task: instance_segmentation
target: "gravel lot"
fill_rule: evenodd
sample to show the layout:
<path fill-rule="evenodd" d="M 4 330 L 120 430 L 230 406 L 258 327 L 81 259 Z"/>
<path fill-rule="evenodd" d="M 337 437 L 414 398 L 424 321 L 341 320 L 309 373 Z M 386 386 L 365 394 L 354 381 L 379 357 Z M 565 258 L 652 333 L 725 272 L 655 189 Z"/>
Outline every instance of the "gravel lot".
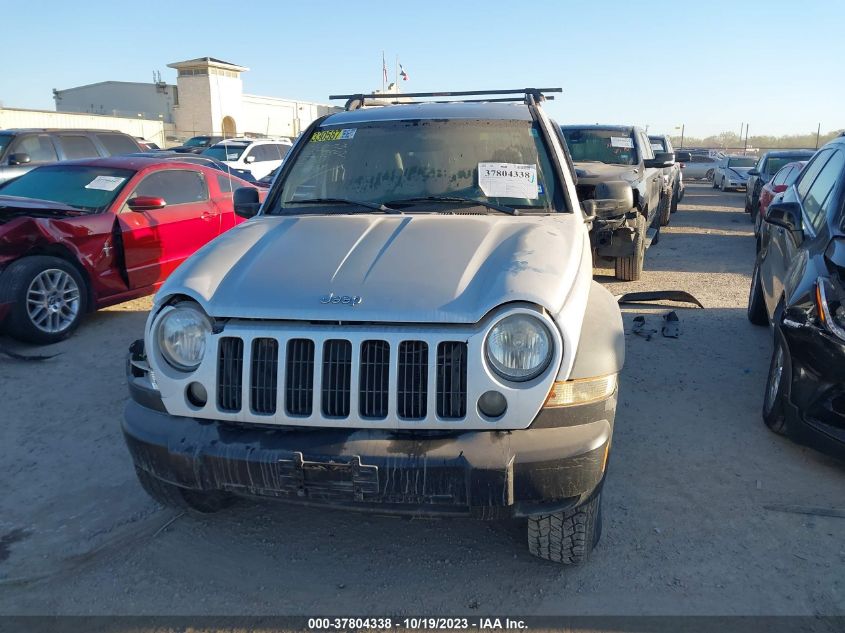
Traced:
<path fill-rule="evenodd" d="M 224 514 L 199 519 L 159 508 L 144 495 L 136 480 L 118 426 L 126 396 L 122 366 L 127 345 L 141 334 L 150 299 L 126 303 L 88 318 L 77 335 L 51 350 L 62 355 L 40 364 L 0 358 L 0 614 L 486 614 L 845 614 L 845 520 L 765 510 L 767 503 L 845 508 L 845 465 L 771 434 L 762 423 L 759 412 L 771 344 L 769 331 L 749 325 L 744 311 L 755 247 L 740 193 L 722 193 L 693 183 L 671 225 L 648 253 L 642 281 L 623 285 L 600 277 L 614 293 L 648 289 L 684 289 L 699 297 L 706 310 L 676 308 L 684 329 L 680 339 L 627 337 L 628 358 L 622 377 L 614 447 L 605 493 L 605 532 L 589 565 L 569 570 L 530 557 L 524 543 L 524 526 L 459 520 L 412 520 L 248 502 Z M 627 327 L 636 314 L 646 314 L 648 326 L 658 330 L 665 307 L 632 306 L 624 310 Z M 9 339 L 0 339 L 7 348 L 22 349 Z"/>

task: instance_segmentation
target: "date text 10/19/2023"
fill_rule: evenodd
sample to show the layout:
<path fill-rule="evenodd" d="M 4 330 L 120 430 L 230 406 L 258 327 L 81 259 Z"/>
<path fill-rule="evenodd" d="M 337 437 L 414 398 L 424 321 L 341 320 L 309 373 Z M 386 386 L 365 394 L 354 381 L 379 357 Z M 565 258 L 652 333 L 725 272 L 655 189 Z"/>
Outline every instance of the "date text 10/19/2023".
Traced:
<path fill-rule="evenodd" d="M 380 617 L 358 617 L 352 618 L 335 617 L 331 618 L 308 618 L 307 629 L 315 631 L 382 630 L 400 629 L 417 630 L 446 630 L 465 629 L 488 630 L 523 630 L 528 628 L 523 620 L 509 618 L 487 617 L 478 618 L 418 617 L 404 617 L 400 618 Z"/>

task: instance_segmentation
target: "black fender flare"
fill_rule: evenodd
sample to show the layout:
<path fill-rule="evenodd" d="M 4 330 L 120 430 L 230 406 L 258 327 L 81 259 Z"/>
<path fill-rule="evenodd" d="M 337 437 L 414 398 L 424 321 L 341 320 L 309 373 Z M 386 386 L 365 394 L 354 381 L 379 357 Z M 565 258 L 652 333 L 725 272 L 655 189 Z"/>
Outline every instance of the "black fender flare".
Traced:
<path fill-rule="evenodd" d="M 625 336 L 621 312 L 615 296 L 598 283 L 592 280 L 585 311 L 579 342 L 572 370 L 569 379 L 580 379 L 617 373 L 623 368 L 625 356 Z"/>

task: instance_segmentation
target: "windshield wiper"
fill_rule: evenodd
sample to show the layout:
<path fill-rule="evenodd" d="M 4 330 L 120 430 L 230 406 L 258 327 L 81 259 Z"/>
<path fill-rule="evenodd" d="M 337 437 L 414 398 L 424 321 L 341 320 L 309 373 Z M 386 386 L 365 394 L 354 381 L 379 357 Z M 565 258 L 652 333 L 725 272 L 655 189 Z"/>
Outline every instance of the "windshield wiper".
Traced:
<path fill-rule="evenodd" d="M 465 197 L 455 196 L 425 196 L 421 197 L 414 197 L 390 201 L 389 204 L 397 204 L 413 202 L 438 201 L 441 202 L 458 202 L 468 204 L 480 205 L 507 214 L 516 216 L 521 215 L 519 210 L 508 206 L 500 205 L 483 200 Z"/>
<path fill-rule="evenodd" d="M 304 204 L 343 204 L 362 207 L 369 209 L 381 211 L 387 213 L 395 213 L 400 214 L 403 212 L 380 203 L 375 203 L 367 201 L 360 201 L 342 198 L 315 198 L 317 199 L 296 200 L 286 203 L 291 205 Z"/>

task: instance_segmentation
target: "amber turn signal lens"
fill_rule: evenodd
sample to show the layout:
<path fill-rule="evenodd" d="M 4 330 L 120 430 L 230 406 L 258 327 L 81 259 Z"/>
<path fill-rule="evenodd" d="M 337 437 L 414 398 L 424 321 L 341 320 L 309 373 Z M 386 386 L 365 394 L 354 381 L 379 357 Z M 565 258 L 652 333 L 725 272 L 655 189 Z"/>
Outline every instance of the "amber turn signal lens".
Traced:
<path fill-rule="evenodd" d="M 617 373 L 593 378 L 554 382 L 543 408 L 553 408 L 582 405 L 603 400 L 612 395 L 616 389 L 617 383 Z"/>

